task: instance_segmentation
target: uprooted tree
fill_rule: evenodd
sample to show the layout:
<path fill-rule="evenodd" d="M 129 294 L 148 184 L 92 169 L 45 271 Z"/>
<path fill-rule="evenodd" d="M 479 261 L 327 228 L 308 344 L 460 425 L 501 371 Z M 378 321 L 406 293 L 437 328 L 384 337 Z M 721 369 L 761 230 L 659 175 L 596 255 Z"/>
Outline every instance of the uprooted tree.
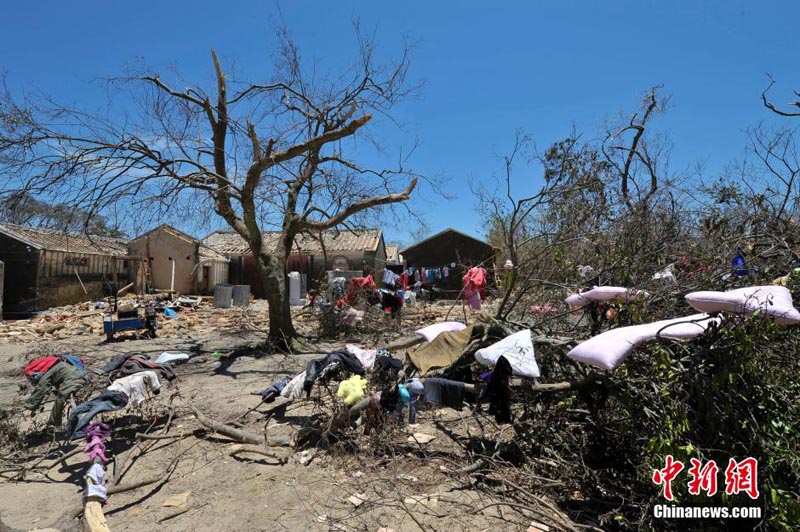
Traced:
<path fill-rule="evenodd" d="M 377 64 L 374 45 L 357 31 L 359 48 L 358 60 L 340 77 L 321 77 L 313 67 L 307 75 L 297 47 L 285 30 L 280 33 L 280 51 L 272 78 L 265 84 L 245 83 L 229 78 L 215 52 L 211 52 L 216 84 L 211 88 L 180 85 L 147 71 L 112 80 L 113 96 L 111 110 L 99 115 L 59 104 L 47 97 L 15 99 L 7 89 L 0 101 L 0 174 L 6 182 L 6 194 L 57 199 L 59 204 L 72 206 L 93 216 L 121 212 L 141 218 L 169 215 L 173 217 L 197 216 L 199 205 L 207 205 L 248 243 L 269 300 L 270 339 L 283 344 L 296 335 L 291 318 L 284 263 L 298 233 L 317 233 L 355 221 L 370 209 L 390 207 L 408 199 L 418 180 L 399 163 L 392 169 L 377 169 L 360 163 L 369 149 L 380 154 L 380 144 L 365 133 L 374 115 L 388 116 L 394 105 L 415 90 L 407 82 L 409 63 L 408 46 L 394 64 Z M 274 248 L 263 240 L 262 228 L 280 229 L 279 243 Z"/>

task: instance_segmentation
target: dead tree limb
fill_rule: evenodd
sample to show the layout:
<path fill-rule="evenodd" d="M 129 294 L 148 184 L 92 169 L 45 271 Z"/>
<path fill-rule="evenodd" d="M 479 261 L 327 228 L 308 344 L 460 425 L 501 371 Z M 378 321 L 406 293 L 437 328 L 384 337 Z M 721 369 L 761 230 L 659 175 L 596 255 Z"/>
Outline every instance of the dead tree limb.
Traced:
<path fill-rule="evenodd" d="M 266 439 L 260 435 L 246 431 L 237 429 L 209 418 L 197 410 L 193 405 L 191 409 L 200 424 L 216 432 L 241 443 L 257 445 L 283 447 L 291 446 L 291 442 L 284 438 L 270 438 Z"/>
<path fill-rule="evenodd" d="M 229 453 L 230 456 L 235 456 L 240 454 L 249 453 L 257 454 L 275 459 L 282 465 L 286 464 L 288 460 L 286 456 L 279 456 L 266 450 L 262 447 L 251 445 L 244 445 L 240 447 L 232 449 Z"/>

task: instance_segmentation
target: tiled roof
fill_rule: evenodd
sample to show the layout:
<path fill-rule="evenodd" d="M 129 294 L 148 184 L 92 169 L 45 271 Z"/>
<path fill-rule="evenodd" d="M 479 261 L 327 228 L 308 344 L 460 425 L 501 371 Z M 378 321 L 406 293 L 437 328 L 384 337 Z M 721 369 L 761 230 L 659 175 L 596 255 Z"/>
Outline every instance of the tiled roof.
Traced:
<path fill-rule="evenodd" d="M 356 230 L 328 231 L 322 234 L 327 253 L 339 251 L 376 251 L 381 239 L 381 231 L 377 229 Z M 239 234 L 234 232 L 218 231 L 212 233 L 202 240 L 203 244 L 225 255 L 242 255 L 250 253 L 250 247 Z M 302 252 L 307 253 L 322 252 L 322 247 L 318 239 L 303 234 L 296 237 L 294 251 L 299 247 Z M 270 250 L 276 249 L 280 235 L 278 231 L 266 231 L 263 235 L 265 249 Z"/>
<path fill-rule="evenodd" d="M 204 244 L 201 242 L 199 246 L 199 255 L 201 259 L 206 260 L 222 261 L 229 262 L 226 256 Z"/>
<path fill-rule="evenodd" d="M 0 232 L 24 243 L 36 249 L 51 251 L 71 252 L 76 253 L 123 256 L 127 255 L 127 245 L 123 239 L 81 234 L 69 234 L 60 230 L 50 230 L 38 229 L 6 223 L 0 223 Z"/>
<path fill-rule="evenodd" d="M 157 232 L 162 231 L 191 243 L 199 243 L 199 255 L 201 259 L 208 260 L 228 261 L 226 256 L 189 235 L 167 224 L 161 224 L 155 228 L 133 239 L 131 242 L 135 241 Z"/>

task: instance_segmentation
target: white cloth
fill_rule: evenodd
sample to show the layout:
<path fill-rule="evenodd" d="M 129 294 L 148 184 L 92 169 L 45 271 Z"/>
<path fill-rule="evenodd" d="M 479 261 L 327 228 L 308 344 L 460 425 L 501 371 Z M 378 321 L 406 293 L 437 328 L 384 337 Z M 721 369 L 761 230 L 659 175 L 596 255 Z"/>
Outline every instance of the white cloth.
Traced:
<path fill-rule="evenodd" d="M 400 277 L 389 269 L 384 269 L 383 274 L 383 283 L 393 285 Z"/>
<path fill-rule="evenodd" d="M 181 353 L 177 353 L 163 352 L 155 361 L 155 363 L 162 364 L 175 361 L 180 361 L 187 360 L 190 358 L 188 354 Z"/>
<path fill-rule="evenodd" d="M 303 386 L 306 375 L 306 370 L 291 379 L 290 381 L 283 389 L 280 395 L 282 397 L 290 399 L 298 399 L 302 397 Z"/>
<path fill-rule="evenodd" d="M 153 391 L 159 390 L 161 386 L 156 372 L 152 371 L 146 371 L 115 380 L 107 389 L 111 391 L 121 392 L 128 396 L 129 404 L 139 405 L 149 398 L 149 394 L 147 392 L 147 388 Z"/>
<path fill-rule="evenodd" d="M 94 463 L 89 469 L 84 477 L 92 480 L 93 484 L 87 482 L 84 494 L 87 497 L 99 497 L 104 503 L 108 498 L 105 477 L 106 472 L 104 466 L 99 463 Z"/>
<path fill-rule="evenodd" d="M 374 365 L 377 353 L 377 350 L 371 349 L 363 349 L 353 344 L 346 344 L 345 348 L 347 351 L 358 359 L 366 370 L 371 370 Z"/>
<path fill-rule="evenodd" d="M 475 359 L 479 362 L 493 368 L 500 356 L 504 356 L 509 362 L 515 375 L 524 377 L 537 378 L 541 375 L 536 361 L 530 329 L 525 329 L 509 336 L 491 346 L 478 350 L 475 354 Z"/>

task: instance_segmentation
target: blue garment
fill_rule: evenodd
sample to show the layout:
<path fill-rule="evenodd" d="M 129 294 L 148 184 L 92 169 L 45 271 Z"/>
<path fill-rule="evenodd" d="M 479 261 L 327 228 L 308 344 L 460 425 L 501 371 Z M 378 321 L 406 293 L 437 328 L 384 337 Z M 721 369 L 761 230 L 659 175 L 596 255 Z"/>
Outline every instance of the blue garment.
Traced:
<path fill-rule="evenodd" d="M 435 282 L 436 277 L 435 270 L 433 269 L 428 269 L 427 272 L 427 276 L 430 284 L 434 284 Z"/>
<path fill-rule="evenodd" d="M 409 413 L 409 423 L 412 424 L 416 422 L 416 414 L 418 407 L 419 397 L 424 395 L 424 387 L 421 381 L 415 378 L 405 380 L 404 387 L 410 392 Z"/>
<path fill-rule="evenodd" d="M 274 402 L 276 397 L 280 395 L 283 390 L 288 384 L 290 380 L 289 376 L 271 385 L 259 393 L 262 397 L 262 401 L 267 403 Z"/>
<path fill-rule="evenodd" d="M 403 426 L 403 411 L 406 405 L 410 404 L 412 400 L 411 394 L 408 390 L 404 384 L 398 384 L 398 399 L 396 413 L 397 411 L 397 418 L 398 426 Z"/>
<path fill-rule="evenodd" d="M 748 272 L 742 252 L 740 248 L 737 248 L 737 253 L 731 262 L 731 265 L 733 269 L 733 273 L 738 277 L 742 277 L 747 276 Z"/>
<path fill-rule="evenodd" d="M 107 390 L 103 394 L 77 406 L 71 412 L 65 430 L 65 435 L 67 439 L 75 439 L 84 437 L 83 431 L 92 419 L 92 418 L 101 413 L 120 410 L 128 404 L 128 399 L 123 393 Z"/>
<path fill-rule="evenodd" d="M 79 357 L 72 355 L 62 354 L 57 356 L 67 362 L 73 366 L 81 372 L 81 374 L 86 374 L 87 370 L 83 362 Z"/>

